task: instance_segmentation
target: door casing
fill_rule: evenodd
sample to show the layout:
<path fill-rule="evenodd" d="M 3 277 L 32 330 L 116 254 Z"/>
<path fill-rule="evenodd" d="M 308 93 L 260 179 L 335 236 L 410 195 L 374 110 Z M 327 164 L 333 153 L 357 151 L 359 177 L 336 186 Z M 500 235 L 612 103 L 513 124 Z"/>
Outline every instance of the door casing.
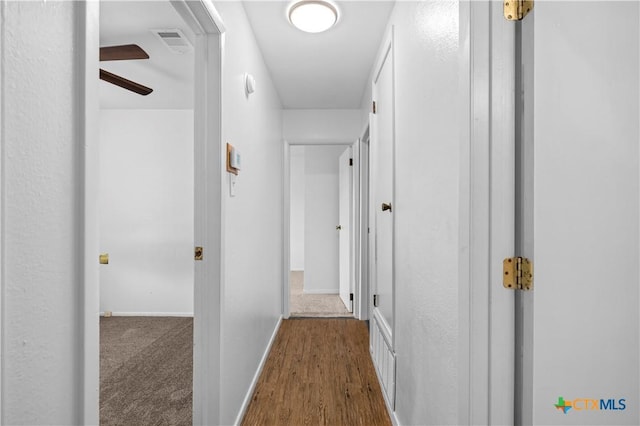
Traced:
<path fill-rule="evenodd" d="M 514 205 L 515 201 L 514 162 L 514 103 L 515 69 L 514 54 L 515 24 L 502 16 L 502 2 L 488 1 L 460 2 L 460 83 L 461 131 L 460 144 L 459 315 L 459 368 L 459 423 L 464 424 L 512 424 L 514 419 L 513 391 L 514 387 L 514 292 L 502 288 L 502 259 L 514 256 Z"/>
<path fill-rule="evenodd" d="M 287 140 L 283 140 L 283 162 L 284 166 L 283 211 L 283 266 L 282 312 L 284 320 L 290 317 L 290 240 L 290 227 L 291 223 L 290 210 L 291 203 L 290 182 L 290 150 L 291 146 L 300 145 L 304 146 L 331 145 L 339 145 L 350 146 L 352 150 L 354 169 L 352 173 L 354 178 L 359 174 L 359 164 L 360 140 L 355 141 L 328 141 L 320 144 L 316 141 L 299 141 L 291 142 Z M 354 264 L 352 259 L 357 258 L 356 243 L 360 237 L 360 223 L 359 212 L 357 211 L 351 214 L 355 219 L 352 226 L 354 232 L 351 232 L 350 245 L 352 268 Z M 355 318 L 362 319 L 362 310 L 360 309 L 361 289 L 361 282 L 356 279 L 356 282 L 351 281 L 351 286 L 354 290 L 354 309 L 353 314 Z M 360 192 L 359 181 L 354 180 L 354 184 L 352 194 L 352 206 L 359 206 L 360 200 Z M 350 274 L 351 279 L 354 280 L 354 274 Z M 356 274 L 356 278 L 360 275 Z"/>

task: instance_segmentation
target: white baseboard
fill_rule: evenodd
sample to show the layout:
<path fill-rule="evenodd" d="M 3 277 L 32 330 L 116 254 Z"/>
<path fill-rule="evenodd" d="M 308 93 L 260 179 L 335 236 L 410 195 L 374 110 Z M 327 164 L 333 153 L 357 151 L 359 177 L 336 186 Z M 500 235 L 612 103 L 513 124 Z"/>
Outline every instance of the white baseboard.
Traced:
<path fill-rule="evenodd" d="M 193 312 L 112 312 L 110 316 L 121 316 L 144 317 L 192 317 L 194 316 Z M 100 316 L 104 316 L 106 312 L 100 312 Z"/>
<path fill-rule="evenodd" d="M 303 289 L 303 293 L 306 294 L 339 294 L 339 289 L 310 289 L 312 290 Z"/>
<path fill-rule="evenodd" d="M 281 314 L 265 350 L 253 378 L 236 419 L 233 425 L 240 425 L 251 401 L 254 391 L 268 357 L 272 346 L 274 342 L 283 319 Z"/>

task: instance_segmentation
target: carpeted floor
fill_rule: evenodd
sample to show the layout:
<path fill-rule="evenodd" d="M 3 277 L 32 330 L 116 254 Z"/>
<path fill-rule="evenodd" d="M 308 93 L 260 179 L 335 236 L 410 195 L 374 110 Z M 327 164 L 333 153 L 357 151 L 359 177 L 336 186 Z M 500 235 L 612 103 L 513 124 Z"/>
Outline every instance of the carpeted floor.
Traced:
<path fill-rule="evenodd" d="M 192 390 L 193 318 L 161 317 L 111 317 L 100 319 L 100 425 L 192 425 Z"/>
<path fill-rule="evenodd" d="M 290 285 L 291 289 L 290 298 L 290 315 L 296 317 L 352 317 L 352 315 L 347 309 L 338 294 L 304 294 L 303 290 L 304 274 L 302 271 L 291 271 L 290 278 Z"/>

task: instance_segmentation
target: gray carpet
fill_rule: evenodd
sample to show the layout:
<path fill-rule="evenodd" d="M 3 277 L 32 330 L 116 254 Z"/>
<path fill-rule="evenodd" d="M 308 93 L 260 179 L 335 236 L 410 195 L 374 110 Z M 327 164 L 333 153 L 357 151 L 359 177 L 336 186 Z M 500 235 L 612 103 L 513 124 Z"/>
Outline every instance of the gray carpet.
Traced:
<path fill-rule="evenodd" d="M 304 273 L 301 271 L 291 271 L 290 276 L 290 315 L 296 317 L 353 317 L 337 294 L 304 294 L 303 290 L 304 278 Z"/>
<path fill-rule="evenodd" d="M 192 391 L 193 323 L 192 318 L 142 317 L 113 317 L 100 319 L 100 425 L 192 425 Z"/>

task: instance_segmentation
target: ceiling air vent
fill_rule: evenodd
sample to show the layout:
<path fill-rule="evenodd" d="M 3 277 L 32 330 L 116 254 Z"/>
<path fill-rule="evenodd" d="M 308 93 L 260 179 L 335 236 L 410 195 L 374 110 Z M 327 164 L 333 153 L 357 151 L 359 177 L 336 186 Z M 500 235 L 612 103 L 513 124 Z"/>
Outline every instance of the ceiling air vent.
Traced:
<path fill-rule="evenodd" d="M 183 54 L 192 50 L 192 45 L 181 30 L 177 29 L 154 29 L 150 31 L 158 37 L 169 50 L 173 53 L 179 54 Z"/>

